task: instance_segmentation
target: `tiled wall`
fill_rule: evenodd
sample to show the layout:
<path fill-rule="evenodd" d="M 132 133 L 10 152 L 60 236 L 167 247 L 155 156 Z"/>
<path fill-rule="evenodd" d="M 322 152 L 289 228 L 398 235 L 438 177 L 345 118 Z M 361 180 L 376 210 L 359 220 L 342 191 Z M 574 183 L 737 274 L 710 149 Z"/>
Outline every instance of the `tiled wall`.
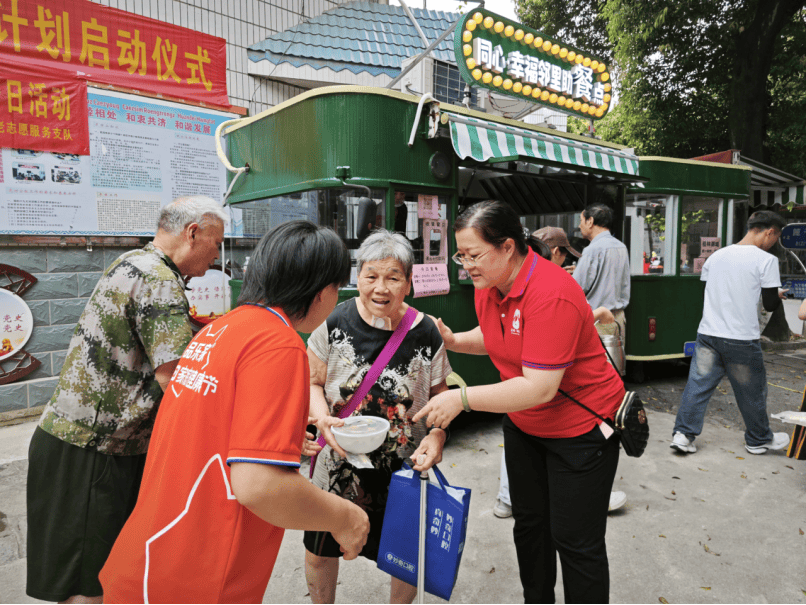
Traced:
<path fill-rule="evenodd" d="M 227 81 L 230 104 L 242 107 L 247 107 L 251 116 L 305 91 L 300 88 L 261 78 L 252 77 L 247 74 L 247 47 L 273 34 L 299 24 L 305 18 L 315 17 L 341 3 L 336 0 L 101 0 L 97 3 L 227 39 Z"/>
<path fill-rule="evenodd" d="M 24 349 L 42 363 L 35 372 L 14 383 L 0 386 L 0 420 L 3 413 L 20 411 L 43 405 L 50 399 L 59 376 L 75 326 L 94 288 L 104 271 L 118 256 L 135 247 L 95 247 L 90 251 L 82 247 L 12 247 L 0 247 L 0 263 L 16 267 L 34 275 L 38 281 L 22 296 L 34 316 L 34 330 Z M 245 248 L 227 249 L 227 259 L 241 266 L 249 250 Z"/>
<path fill-rule="evenodd" d="M 95 247 L 91 252 L 83 248 L 72 248 L 2 247 L 0 251 L 1 263 L 17 267 L 32 274 L 39 280 L 22 296 L 32 312 L 34 320 L 34 331 L 24 349 L 42 363 L 36 371 L 19 381 L 6 385 L 0 385 L 0 413 L 41 406 L 49 400 L 65 358 L 68 345 L 75 326 L 94 287 L 104 270 L 124 249 Z"/>

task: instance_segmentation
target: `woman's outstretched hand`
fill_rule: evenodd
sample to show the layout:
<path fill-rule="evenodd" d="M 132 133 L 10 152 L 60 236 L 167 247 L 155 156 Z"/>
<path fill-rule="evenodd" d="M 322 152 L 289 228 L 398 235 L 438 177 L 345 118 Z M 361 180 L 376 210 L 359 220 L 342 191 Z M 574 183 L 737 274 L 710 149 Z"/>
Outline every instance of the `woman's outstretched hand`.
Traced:
<path fill-rule="evenodd" d="M 433 316 L 429 315 L 436 325 L 439 331 L 445 345 L 446 349 L 450 350 L 455 345 L 456 339 L 454 334 L 452 330 L 447 326 L 443 322 L 441 318 L 436 318 Z"/>
<path fill-rule="evenodd" d="M 430 401 L 411 419 L 415 423 L 425 416 L 426 420 L 426 427 L 434 426 L 443 429 L 447 428 L 450 423 L 463 409 L 460 393 L 458 389 L 443 391 L 430 399 Z"/>

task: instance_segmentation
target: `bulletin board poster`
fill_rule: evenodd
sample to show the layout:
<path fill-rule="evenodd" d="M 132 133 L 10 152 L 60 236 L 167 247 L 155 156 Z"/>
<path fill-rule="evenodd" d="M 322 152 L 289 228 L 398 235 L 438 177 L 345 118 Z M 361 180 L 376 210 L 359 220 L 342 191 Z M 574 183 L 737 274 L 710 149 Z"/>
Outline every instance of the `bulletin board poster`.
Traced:
<path fill-rule="evenodd" d="M 423 221 L 424 245 L 424 264 L 428 264 L 447 263 L 447 230 L 448 232 L 447 220 L 441 219 L 427 219 Z"/>
<path fill-rule="evenodd" d="M 6 148 L 0 150 L 0 234 L 116 236 L 154 236 L 159 210 L 174 199 L 186 195 L 206 195 L 220 202 L 227 189 L 227 171 L 216 155 L 215 130 L 219 124 L 236 116 L 229 113 L 115 92 L 90 90 L 87 95 L 89 118 L 90 156 Z M 227 208 L 231 218 L 225 234 L 230 237 L 243 236 L 242 210 Z"/>

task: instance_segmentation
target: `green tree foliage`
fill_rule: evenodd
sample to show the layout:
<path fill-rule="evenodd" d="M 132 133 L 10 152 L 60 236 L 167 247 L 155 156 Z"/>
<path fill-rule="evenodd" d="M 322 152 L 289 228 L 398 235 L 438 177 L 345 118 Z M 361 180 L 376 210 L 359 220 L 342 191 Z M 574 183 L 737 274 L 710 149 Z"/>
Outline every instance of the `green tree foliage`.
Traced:
<path fill-rule="evenodd" d="M 806 15 L 802 14 L 786 26 L 782 35 L 779 54 L 771 69 L 771 103 L 767 133 L 768 137 L 765 143 L 771 164 L 800 177 L 806 176 Z"/>
<path fill-rule="evenodd" d="M 778 167 L 801 174 L 806 150 L 804 111 L 806 103 L 804 59 L 806 55 L 806 27 L 803 22 L 804 0 L 575 0 L 561 3 L 551 0 L 517 0 L 518 14 L 526 24 L 614 62 L 612 70 L 620 101 L 607 117 L 597 123 L 597 134 L 607 140 L 635 147 L 639 154 L 690 157 L 733 148 L 762 161 L 775 161 Z"/>

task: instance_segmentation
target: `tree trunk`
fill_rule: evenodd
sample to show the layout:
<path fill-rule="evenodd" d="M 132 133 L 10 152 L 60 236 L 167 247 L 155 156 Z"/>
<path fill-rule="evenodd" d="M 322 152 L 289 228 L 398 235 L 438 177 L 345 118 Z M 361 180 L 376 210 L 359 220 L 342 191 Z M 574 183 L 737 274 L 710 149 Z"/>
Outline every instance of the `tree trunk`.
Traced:
<path fill-rule="evenodd" d="M 787 322 L 783 303 L 771 314 L 770 319 L 761 335 L 768 337 L 772 342 L 789 342 L 791 338 L 791 331 Z"/>
<path fill-rule="evenodd" d="M 752 20 L 738 35 L 730 96 L 730 107 L 728 119 L 729 135 L 732 148 L 740 150 L 743 155 L 764 163 L 764 143 L 766 128 L 768 78 L 778 36 L 785 25 L 804 5 L 804 0 L 758 0 Z"/>

